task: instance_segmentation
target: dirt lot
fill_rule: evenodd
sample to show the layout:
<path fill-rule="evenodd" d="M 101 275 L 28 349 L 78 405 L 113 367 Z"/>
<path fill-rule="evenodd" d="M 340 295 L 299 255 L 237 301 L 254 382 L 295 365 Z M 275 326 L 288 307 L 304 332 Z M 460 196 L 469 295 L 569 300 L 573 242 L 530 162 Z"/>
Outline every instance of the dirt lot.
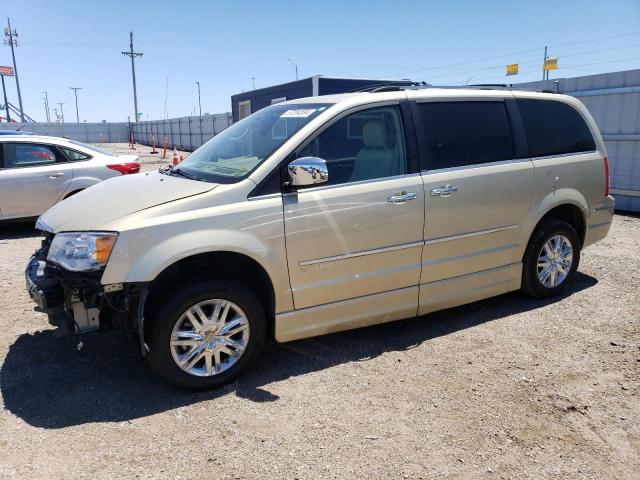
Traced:
<path fill-rule="evenodd" d="M 172 162 L 173 154 L 173 149 L 168 149 L 166 153 L 166 159 L 162 159 L 162 147 L 156 147 L 157 154 L 151 154 L 152 148 L 150 147 L 138 144 L 135 145 L 135 150 L 130 149 L 128 143 L 112 143 L 108 144 L 94 144 L 97 146 L 108 150 L 119 155 L 139 155 L 139 163 L 141 163 L 141 172 L 155 170 Z M 186 157 L 190 152 L 177 150 L 177 154 Z"/>
<path fill-rule="evenodd" d="M 269 344 L 260 363 L 239 381 L 221 390 L 196 395 L 173 391 L 155 379 L 134 345 L 118 332 L 84 337 L 84 348 L 78 352 L 76 339 L 48 326 L 44 315 L 35 312 L 24 288 L 23 268 L 40 239 L 27 225 L 0 229 L 0 387 L 3 408 L 0 417 L 0 478 L 303 478 L 616 478 L 640 478 L 640 218 L 617 215 L 609 238 L 584 251 L 579 276 L 565 297 L 540 302 L 513 294 L 415 319 L 281 345 Z"/>

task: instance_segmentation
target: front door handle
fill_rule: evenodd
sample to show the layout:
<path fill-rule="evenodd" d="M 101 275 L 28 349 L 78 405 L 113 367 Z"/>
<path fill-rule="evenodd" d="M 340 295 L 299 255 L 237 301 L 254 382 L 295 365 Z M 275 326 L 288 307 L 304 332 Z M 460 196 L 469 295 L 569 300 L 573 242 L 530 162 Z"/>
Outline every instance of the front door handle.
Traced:
<path fill-rule="evenodd" d="M 451 194 L 458 191 L 458 187 L 449 185 L 446 185 L 448 186 L 432 189 L 430 192 L 431 196 L 436 196 L 447 197 L 451 196 Z"/>
<path fill-rule="evenodd" d="M 418 194 L 415 192 L 401 192 L 400 194 L 388 196 L 386 200 L 390 203 L 399 204 L 403 204 L 410 200 L 414 200 L 418 198 Z"/>
<path fill-rule="evenodd" d="M 52 172 L 46 175 L 51 179 L 53 179 L 64 176 L 64 172 Z"/>

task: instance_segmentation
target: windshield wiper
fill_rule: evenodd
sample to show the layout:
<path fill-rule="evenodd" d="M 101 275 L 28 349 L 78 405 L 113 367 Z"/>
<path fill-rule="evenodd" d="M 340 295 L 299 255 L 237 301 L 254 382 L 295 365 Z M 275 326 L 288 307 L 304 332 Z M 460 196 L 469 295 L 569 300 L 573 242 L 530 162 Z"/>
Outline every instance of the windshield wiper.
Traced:
<path fill-rule="evenodd" d="M 200 180 L 198 177 L 192 174 L 188 173 L 183 170 L 179 168 L 173 168 L 168 172 L 172 174 L 174 173 L 184 177 L 185 178 L 193 180 Z"/>

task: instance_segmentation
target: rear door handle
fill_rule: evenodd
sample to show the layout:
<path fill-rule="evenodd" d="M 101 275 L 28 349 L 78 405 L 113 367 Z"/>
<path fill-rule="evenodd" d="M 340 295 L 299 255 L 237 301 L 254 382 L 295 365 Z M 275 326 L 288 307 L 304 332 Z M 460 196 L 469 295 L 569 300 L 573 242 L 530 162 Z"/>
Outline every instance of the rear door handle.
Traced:
<path fill-rule="evenodd" d="M 64 172 L 52 172 L 46 175 L 51 179 L 53 179 L 64 176 Z"/>
<path fill-rule="evenodd" d="M 436 196 L 447 197 L 451 195 L 453 193 L 458 191 L 458 187 L 454 186 L 447 185 L 446 187 L 436 188 L 431 190 L 430 192 L 431 196 Z"/>
<path fill-rule="evenodd" d="M 414 200 L 418 198 L 418 194 L 415 192 L 401 192 L 400 194 L 387 197 L 387 200 L 389 203 L 402 204 L 406 203 L 407 201 Z"/>

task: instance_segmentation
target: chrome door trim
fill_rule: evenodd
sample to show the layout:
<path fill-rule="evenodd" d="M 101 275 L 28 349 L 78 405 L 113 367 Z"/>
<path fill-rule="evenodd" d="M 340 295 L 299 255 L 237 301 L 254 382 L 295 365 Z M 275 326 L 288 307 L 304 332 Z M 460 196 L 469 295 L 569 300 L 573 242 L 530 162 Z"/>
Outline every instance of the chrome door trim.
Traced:
<path fill-rule="evenodd" d="M 422 246 L 424 242 L 422 241 L 418 241 L 405 244 L 396 245 L 368 250 L 343 254 L 311 260 L 302 261 L 298 263 L 300 267 L 329 262 L 343 260 L 363 256 L 394 251 Z"/>
<path fill-rule="evenodd" d="M 508 225 L 494 228 L 471 232 L 451 236 L 429 239 L 424 241 L 424 245 L 434 244 L 454 240 L 462 239 L 472 237 L 504 231 L 514 229 L 518 227 L 518 225 Z"/>
<path fill-rule="evenodd" d="M 421 172 L 416 172 L 412 173 L 400 174 L 397 175 L 350 182 L 328 185 L 324 185 L 316 187 L 311 187 L 303 188 L 282 194 L 284 196 L 291 196 L 307 192 L 315 192 L 350 186 L 359 185 L 364 185 L 372 183 L 389 181 L 404 178 L 410 178 L 420 176 Z"/>

